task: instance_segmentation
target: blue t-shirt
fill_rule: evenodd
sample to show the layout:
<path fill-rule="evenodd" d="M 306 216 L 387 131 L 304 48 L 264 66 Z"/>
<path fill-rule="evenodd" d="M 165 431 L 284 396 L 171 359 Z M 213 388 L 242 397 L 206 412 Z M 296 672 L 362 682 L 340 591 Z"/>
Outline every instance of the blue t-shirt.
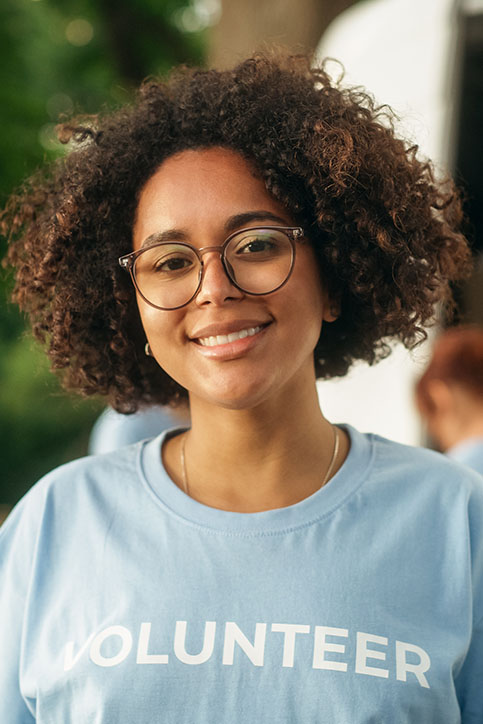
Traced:
<path fill-rule="evenodd" d="M 483 488 L 480 477 L 438 454 L 401 445 L 348 428 L 352 445 L 346 462 L 326 486 L 294 506 L 246 515 L 209 508 L 186 496 L 168 477 L 161 463 L 162 436 L 107 455 L 86 458 L 61 467 L 44 478 L 23 499 L 0 530 L 0 722 L 7 724 L 157 724 L 369 724 L 480 724 L 483 720 Z"/>
<path fill-rule="evenodd" d="M 446 454 L 454 460 L 471 468 L 476 471 L 481 475 L 483 475 L 483 437 L 474 437 L 463 441 L 449 449 Z"/>

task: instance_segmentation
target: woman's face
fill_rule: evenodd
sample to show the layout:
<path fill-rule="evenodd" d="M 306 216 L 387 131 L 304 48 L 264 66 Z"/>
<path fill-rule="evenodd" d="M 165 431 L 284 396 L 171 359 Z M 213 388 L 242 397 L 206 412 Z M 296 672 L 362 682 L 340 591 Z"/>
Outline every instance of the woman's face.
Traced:
<path fill-rule="evenodd" d="M 314 379 L 313 351 L 319 337 L 323 320 L 332 321 L 328 296 L 322 288 L 315 258 L 310 245 L 296 243 L 296 258 L 292 274 L 287 283 L 278 291 L 262 296 L 251 296 L 234 287 L 226 275 L 217 252 L 208 252 L 203 256 L 204 274 L 202 286 L 195 299 L 181 309 L 165 311 L 152 307 L 138 296 L 138 305 L 144 329 L 154 356 L 164 370 L 189 391 L 192 403 L 196 398 L 212 404 L 235 409 L 253 407 L 287 390 L 287 386 Z M 187 150 L 168 158 L 147 182 L 140 195 L 133 235 L 134 250 L 138 250 L 150 235 L 161 232 L 165 238 L 182 239 L 198 248 L 221 245 L 231 231 L 254 226 L 296 226 L 286 209 L 271 196 L 248 162 L 235 152 L 220 148 L 203 150 Z M 206 338 L 226 335 L 250 329 L 250 335 L 212 346 L 206 343 Z"/>

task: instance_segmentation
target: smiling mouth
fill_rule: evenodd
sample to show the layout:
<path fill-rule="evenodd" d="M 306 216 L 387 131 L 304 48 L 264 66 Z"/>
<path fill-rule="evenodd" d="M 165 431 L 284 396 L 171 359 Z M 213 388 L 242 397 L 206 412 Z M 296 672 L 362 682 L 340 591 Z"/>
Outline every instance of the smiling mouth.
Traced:
<path fill-rule="evenodd" d="M 196 340 L 200 345 L 210 347 L 228 344 L 244 338 L 253 336 L 260 332 L 266 325 L 257 326 L 244 329 L 225 335 L 220 335 L 204 337 L 201 337 Z"/>

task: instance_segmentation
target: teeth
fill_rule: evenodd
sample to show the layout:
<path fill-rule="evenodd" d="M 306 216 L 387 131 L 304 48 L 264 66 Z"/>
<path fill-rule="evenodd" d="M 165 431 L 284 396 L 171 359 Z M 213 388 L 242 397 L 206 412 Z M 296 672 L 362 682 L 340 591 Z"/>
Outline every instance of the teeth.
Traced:
<path fill-rule="evenodd" d="M 221 335 L 199 338 L 199 343 L 204 346 L 214 346 L 227 344 L 246 337 L 255 335 L 262 330 L 262 326 L 257 326 L 251 328 L 245 329 L 226 335 Z"/>

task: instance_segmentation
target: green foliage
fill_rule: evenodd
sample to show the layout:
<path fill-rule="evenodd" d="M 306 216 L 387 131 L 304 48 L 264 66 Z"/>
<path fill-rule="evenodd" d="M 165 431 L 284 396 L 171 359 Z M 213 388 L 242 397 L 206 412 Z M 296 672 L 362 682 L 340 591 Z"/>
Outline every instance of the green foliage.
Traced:
<path fill-rule="evenodd" d="M 190 33 L 183 26 L 183 18 L 192 20 L 201 5 L 188 0 L 90 0 L 3 0 L 0 7 L 0 155 L 2 172 L 0 176 L 0 206 L 4 205 L 9 194 L 37 167 L 64 152 L 55 135 L 55 125 L 62 117 L 76 112 L 93 113 L 103 107 L 113 107 L 128 100 L 134 87 L 146 76 L 163 74 L 178 63 L 201 64 L 204 56 L 203 22 L 190 24 Z M 11 276 L 3 271 L 0 281 L 0 429 L 2 472 L 0 502 L 13 504 L 38 477 L 54 466 L 85 453 L 89 430 L 101 407 L 101 402 L 75 400 L 62 392 L 40 349 L 26 333 L 21 315 L 7 301 L 12 282 Z M 0 245 L 0 254 L 4 255 L 5 247 Z"/>
<path fill-rule="evenodd" d="M 2 442 L 2 503 L 13 503 L 24 493 L 33 482 L 55 466 L 86 453 L 89 430 L 102 408 L 100 401 L 83 401 L 70 397 L 61 391 L 55 377 L 50 373 L 47 360 L 42 349 L 26 335 L 14 342 L 0 346 L 1 361 L 0 376 L 2 383 L 0 395 L 0 438 Z"/>

